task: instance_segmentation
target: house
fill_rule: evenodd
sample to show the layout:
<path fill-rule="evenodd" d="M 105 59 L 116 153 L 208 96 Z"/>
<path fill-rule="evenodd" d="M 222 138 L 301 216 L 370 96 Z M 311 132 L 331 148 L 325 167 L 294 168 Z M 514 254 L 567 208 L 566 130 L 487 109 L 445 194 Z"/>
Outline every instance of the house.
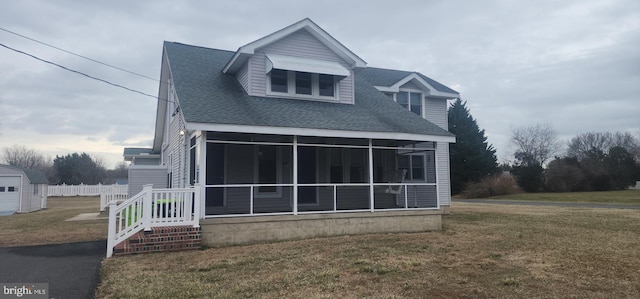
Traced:
<path fill-rule="evenodd" d="M 450 206 L 449 144 L 455 142 L 455 137 L 447 131 L 447 100 L 459 97 L 459 93 L 420 73 L 371 67 L 362 59 L 309 19 L 305 19 L 241 47 L 236 52 L 170 42 L 164 42 L 153 148 L 125 148 L 125 158 L 131 162 L 129 180 L 131 190 L 138 192 L 144 184 L 170 188 L 195 188 L 201 196 L 195 212 L 202 219 L 202 242 L 210 246 L 354 233 L 441 230 L 441 216 Z"/>
<path fill-rule="evenodd" d="M 41 171 L 31 170 L 16 166 L 6 165 L 0 164 L 0 214 L 26 213 L 39 210 L 47 207 L 47 190 L 48 182 L 46 177 Z"/>

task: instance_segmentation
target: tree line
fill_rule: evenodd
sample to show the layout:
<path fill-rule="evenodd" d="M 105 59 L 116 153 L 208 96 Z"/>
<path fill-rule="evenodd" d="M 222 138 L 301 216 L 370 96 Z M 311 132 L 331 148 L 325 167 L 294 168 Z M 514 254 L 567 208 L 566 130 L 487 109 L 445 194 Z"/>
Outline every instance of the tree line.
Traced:
<path fill-rule="evenodd" d="M 573 137 L 566 145 L 565 150 L 556 130 L 550 124 L 539 124 L 512 128 L 510 143 L 514 149 L 512 162 L 498 165 L 494 147 L 488 143 L 485 131 L 479 128 L 476 121 L 472 116 L 464 101 L 457 99 L 448 109 L 449 131 L 456 135 L 456 143 L 450 145 L 451 181 L 452 194 L 458 194 L 468 191 L 474 196 L 489 196 L 510 193 L 519 188 L 527 192 L 541 192 L 600 191 L 626 189 L 640 179 L 640 131 L 636 137 L 627 132 L 586 132 Z M 501 171 L 507 171 L 509 175 L 502 175 Z"/>
<path fill-rule="evenodd" d="M 72 153 L 60 156 L 56 155 L 54 159 L 47 157 L 36 150 L 20 145 L 13 145 L 3 149 L 0 155 L 0 164 L 5 164 L 43 172 L 47 178 L 50 184 L 65 184 L 72 185 L 85 184 L 92 185 L 100 183 L 105 184 L 114 184 L 115 180 L 128 177 L 128 166 L 124 161 L 117 164 L 115 168 L 111 169 L 107 169 L 106 164 L 103 159 L 97 156 L 92 156 L 85 153 Z"/>

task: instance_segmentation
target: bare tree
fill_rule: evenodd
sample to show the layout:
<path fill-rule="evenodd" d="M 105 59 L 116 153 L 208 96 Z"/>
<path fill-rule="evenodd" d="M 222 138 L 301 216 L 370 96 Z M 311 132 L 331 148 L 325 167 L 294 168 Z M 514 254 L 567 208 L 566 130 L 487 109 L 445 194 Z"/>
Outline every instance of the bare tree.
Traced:
<path fill-rule="evenodd" d="M 532 162 L 541 166 L 556 153 L 560 150 L 562 143 L 559 141 L 557 131 L 549 124 L 537 124 L 537 125 L 512 128 L 511 144 L 515 147 L 515 156 L 528 157 Z"/>
<path fill-rule="evenodd" d="M 0 158 L 0 162 L 10 165 L 17 166 L 29 169 L 42 171 L 50 182 L 56 181 L 56 174 L 53 165 L 52 159 L 45 156 L 39 152 L 21 145 L 13 145 L 2 150 L 2 155 Z"/>
<path fill-rule="evenodd" d="M 639 143 L 630 132 L 614 132 L 616 133 L 606 132 L 602 133 L 596 132 L 588 132 L 576 136 L 572 138 L 568 145 L 567 156 L 571 157 L 575 157 L 579 160 L 582 160 L 588 156 L 590 152 L 596 151 L 603 153 L 608 153 L 611 148 L 620 147 L 633 154 L 637 152 Z"/>
<path fill-rule="evenodd" d="M 29 169 L 35 169 L 39 170 L 46 164 L 46 160 L 44 156 L 40 153 L 35 150 L 19 145 L 14 145 L 3 149 L 2 156 L 2 161 L 9 165 L 17 166 Z"/>

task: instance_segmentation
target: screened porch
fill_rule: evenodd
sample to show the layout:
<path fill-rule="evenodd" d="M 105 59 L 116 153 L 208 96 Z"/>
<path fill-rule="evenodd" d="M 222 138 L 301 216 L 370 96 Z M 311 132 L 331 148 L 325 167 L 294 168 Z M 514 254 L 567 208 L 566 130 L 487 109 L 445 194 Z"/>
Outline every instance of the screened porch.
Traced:
<path fill-rule="evenodd" d="M 192 142 L 191 160 L 193 184 L 198 176 L 204 181 L 205 218 L 256 215 L 294 215 L 308 213 L 327 213 L 419 209 L 439 209 L 435 152 L 435 142 L 354 138 L 342 138 L 249 134 L 208 132 L 200 138 L 201 145 L 197 146 Z M 204 153 L 195 153 L 200 148 Z M 205 161 L 196 161 L 199 156 Z"/>

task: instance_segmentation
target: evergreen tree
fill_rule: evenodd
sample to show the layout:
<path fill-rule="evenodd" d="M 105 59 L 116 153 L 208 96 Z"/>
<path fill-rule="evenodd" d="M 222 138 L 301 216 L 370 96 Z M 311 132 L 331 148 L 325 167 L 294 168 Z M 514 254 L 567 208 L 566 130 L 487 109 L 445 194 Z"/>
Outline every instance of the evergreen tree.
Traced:
<path fill-rule="evenodd" d="M 484 131 L 479 128 L 476 121 L 471 115 L 466 105 L 461 99 L 457 99 L 448 109 L 448 119 L 449 131 L 456 135 L 456 143 L 450 145 L 451 183 L 452 193 L 457 194 L 461 192 L 467 183 L 480 181 L 484 177 L 498 172 L 498 166 L 494 147 L 487 143 L 487 138 Z"/>
<path fill-rule="evenodd" d="M 58 156 L 54 159 L 53 166 L 58 174 L 59 180 L 58 185 L 63 183 L 73 185 L 82 184 L 80 183 L 92 185 L 100 183 L 105 176 L 105 169 L 96 163 L 88 154 L 84 153 L 80 154 L 75 153 L 71 154 L 68 154 L 64 156 Z"/>

